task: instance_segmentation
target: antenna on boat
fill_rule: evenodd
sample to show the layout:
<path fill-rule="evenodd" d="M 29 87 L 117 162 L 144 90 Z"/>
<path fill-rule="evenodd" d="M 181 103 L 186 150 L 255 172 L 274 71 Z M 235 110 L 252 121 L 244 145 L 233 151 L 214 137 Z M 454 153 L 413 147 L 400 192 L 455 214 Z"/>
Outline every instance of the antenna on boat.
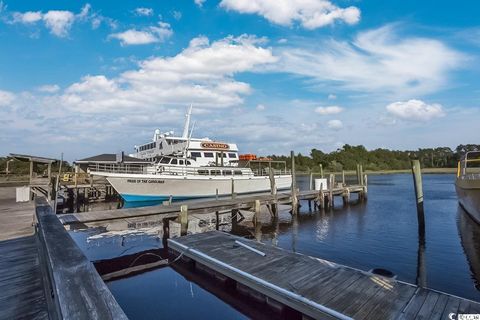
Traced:
<path fill-rule="evenodd" d="M 187 158 L 187 154 L 190 142 L 193 132 L 196 122 L 195 120 L 192 125 L 192 129 L 191 127 L 190 133 L 188 137 L 184 152 L 184 156 L 185 160 Z M 186 160 L 185 163 L 186 165 Z"/>
<path fill-rule="evenodd" d="M 190 123 L 190 119 L 193 106 L 193 104 L 192 103 L 188 109 L 187 108 L 187 112 L 185 115 L 186 119 L 185 120 L 184 128 L 182 136 L 182 138 L 188 138 L 189 129 Z"/>

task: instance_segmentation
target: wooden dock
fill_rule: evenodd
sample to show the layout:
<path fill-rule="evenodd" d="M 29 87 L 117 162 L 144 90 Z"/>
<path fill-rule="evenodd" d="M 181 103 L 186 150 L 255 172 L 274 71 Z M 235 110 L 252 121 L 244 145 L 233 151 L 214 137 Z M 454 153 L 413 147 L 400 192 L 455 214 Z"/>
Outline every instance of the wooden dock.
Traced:
<path fill-rule="evenodd" d="M 316 319 L 448 319 L 449 313 L 480 313 L 480 303 L 457 297 L 433 290 L 418 287 L 414 285 L 337 264 L 324 260 L 290 252 L 268 245 L 215 231 L 168 240 L 169 251 L 193 261 L 203 269 L 206 267 L 217 274 L 235 280 L 237 288 L 246 287 L 257 300 L 262 297 L 266 304 L 272 304 L 270 300 L 290 307 L 304 315 Z"/>
<path fill-rule="evenodd" d="M 104 319 L 126 319 L 125 315 L 92 264 L 84 255 L 60 222 L 45 199 L 39 198 L 36 203 L 15 203 L 15 187 L 1 187 L 0 192 L 0 319 L 85 319 L 89 318 Z"/>
<path fill-rule="evenodd" d="M 106 210 L 90 212 L 83 212 L 58 215 L 64 225 L 79 223 L 94 223 L 121 219 L 142 217 L 156 215 L 161 215 L 165 218 L 175 218 L 179 216 L 183 205 L 188 207 L 188 214 L 193 214 L 210 213 L 220 211 L 243 210 L 252 210 L 255 206 L 256 200 L 261 205 L 271 206 L 281 204 L 292 204 L 292 196 L 291 192 L 282 192 L 274 195 L 265 193 L 245 196 L 239 196 L 232 198 L 213 199 L 209 198 L 190 201 L 178 202 L 154 206 L 113 210 Z M 327 194 L 320 191 L 313 190 L 299 191 L 296 195 L 298 200 L 314 201 L 319 203 L 325 200 L 322 196 Z M 349 186 L 347 191 L 351 194 L 363 192 L 365 186 Z M 345 187 L 338 187 L 331 190 L 332 196 L 344 196 L 345 192 Z"/>
<path fill-rule="evenodd" d="M 41 270 L 40 268 L 38 251 L 34 235 L 0 242 L 0 306 L 0 319 L 49 319 Z"/>

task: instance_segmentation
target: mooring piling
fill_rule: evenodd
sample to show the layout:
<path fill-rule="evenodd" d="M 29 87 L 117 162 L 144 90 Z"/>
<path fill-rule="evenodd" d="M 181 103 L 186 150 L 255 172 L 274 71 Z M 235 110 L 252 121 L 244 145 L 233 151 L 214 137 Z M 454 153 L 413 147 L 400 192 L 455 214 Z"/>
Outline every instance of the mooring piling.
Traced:
<path fill-rule="evenodd" d="M 297 190 L 296 183 L 295 164 L 295 155 L 293 149 L 291 152 L 291 170 L 292 182 L 291 187 L 292 207 L 292 214 L 297 214 L 298 210 L 298 205 Z"/>
<path fill-rule="evenodd" d="M 420 164 L 420 160 L 412 160 L 412 172 L 414 183 L 415 194 L 416 200 L 417 215 L 419 235 L 425 235 L 425 226 L 424 207 L 423 202 L 424 200 L 423 196 L 422 177 Z"/>

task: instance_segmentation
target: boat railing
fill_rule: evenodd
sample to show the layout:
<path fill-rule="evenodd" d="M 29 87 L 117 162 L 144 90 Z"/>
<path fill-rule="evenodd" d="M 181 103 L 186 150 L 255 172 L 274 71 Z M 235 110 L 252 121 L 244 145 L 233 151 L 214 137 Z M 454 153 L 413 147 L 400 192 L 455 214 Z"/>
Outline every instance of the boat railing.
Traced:
<path fill-rule="evenodd" d="M 464 179 L 479 179 L 476 176 L 480 174 L 479 168 L 480 166 L 480 151 L 470 151 L 465 153 L 465 154 L 459 162 L 458 160 L 457 173 L 457 177 Z M 471 176 L 471 178 L 467 178 L 467 176 Z M 472 172 L 474 170 L 477 172 Z"/>
<path fill-rule="evenodd" d="M 147 166 L 143 165 L 136 164 L 118 163 L 114 164 L 108 163 L 97 163 L 95 164 L 90 164 L 88 167 L 89 172 L 95 172 L 118 173 L 139 174 L 143 174 L 147 173 Z"/>
<path fill-rule="evenodd" d="M 267 176 L 270 174 L 270 170 L 272 170 L 274 175 L 284 175 L 291 174 L 291 170 L 287 169 L 286 161 L 275 160 L 265 159 L 260 159 L 256 160 L 240 161 L 239 163 L 239 167 L 250 168 L 255 175 L 256 176 Z"/>

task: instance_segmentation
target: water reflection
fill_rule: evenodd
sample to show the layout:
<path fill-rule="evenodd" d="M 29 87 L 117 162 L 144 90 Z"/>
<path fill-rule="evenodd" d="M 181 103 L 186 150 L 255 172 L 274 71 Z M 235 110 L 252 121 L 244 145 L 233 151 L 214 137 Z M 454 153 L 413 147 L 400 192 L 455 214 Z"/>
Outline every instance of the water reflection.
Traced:
<path fill-rule="evenodd" d="M 475 287 L 480 290 L 480 227 L 459 205 L 458 210 L 458 229 L 461 240 L 462 246 L 467 257 Z"/>

